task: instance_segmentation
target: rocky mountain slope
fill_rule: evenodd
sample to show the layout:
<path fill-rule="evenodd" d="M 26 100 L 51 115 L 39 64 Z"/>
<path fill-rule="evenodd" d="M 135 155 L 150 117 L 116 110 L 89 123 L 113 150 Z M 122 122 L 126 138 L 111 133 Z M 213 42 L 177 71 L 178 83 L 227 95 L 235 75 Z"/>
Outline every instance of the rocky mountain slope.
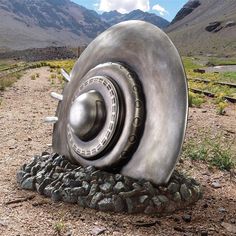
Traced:
<path fill-rule="evenodd" d="M 206 54 L 229 55 L 236 55 L 236 0 L 189 0 L 178 13 L 166 31 L 182 54 Z"/>
<path fill-rule="evenodd" d="M 89 10 L 68 0 L 0 0 L 0 49 L 16 49 L 37 48 L 51 46 L 69 46 L 76 47 L 79 45 L 86 44 L 111 25 L 124 20 L 137 19 L 149 21 L 160 27 L 167 26 L 168 22 L 157 15 L 136 11 L 123 15 L 118 13 L 111 17 L 113 13 L 105 13 L 102 15 L 97 14 L 95 11 Z"/>
<path fill-rule="evenodd" d="M 157 16 L 156 14 L 144 12 L 140 10 L 135 10 L 131 12 L 126 14 L 122 14 L 116 11 L 106 12 L 104 12 L 101 16 L 102 20 L 103 20 L 109 24 L 111 25 L 116 24 L 123 21 L 132 20 L 141 20 L 149 22 L 161 28 L 166 28 L 169 24 L 169 22 L 161 17 Z"/>

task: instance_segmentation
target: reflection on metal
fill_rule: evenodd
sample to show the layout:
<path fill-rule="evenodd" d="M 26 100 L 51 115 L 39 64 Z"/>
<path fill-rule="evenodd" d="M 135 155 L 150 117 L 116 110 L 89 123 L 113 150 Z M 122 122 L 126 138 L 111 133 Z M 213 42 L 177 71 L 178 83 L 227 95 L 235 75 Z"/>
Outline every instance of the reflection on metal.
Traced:
<path fill-rule="evenodd" d="M 50 93 L 52 94 L 50 94 L 52 98 L 56 99 L 60 101 L 64 100 L 63 99 L 63 95 L 53 92 Z"/>
<path fill-rule="evenodd" d="M 54 124 L 58 121 L 58 117 L 46 117 L 44 120 L 45 123 L 49 123 Z"/>
<path fill-rule="evenodd" d="M 69 74 L 63 69 L 61 69 L 61 73 L 62 75 L 65 79 L 65 80 L 69 82 L 71 79 Z"/>
<path fill-rule="evenodd" d="M 75 64 L 70 76 L 66 73 L 65 77 L 69 77 L 69 82 L 63 92 L 63 100 L 59 103 L 57 111 L 58 122 L 54 125 L 53 140 L 53 147 L 54 151 L 64 155 L 72 161 L 84 165 L 92 165 L 98 168 L 119 171 L 125 175 L 140 179 L 146 179 L 158 184 L 166 183 L 172 174 L 180 153 L 185 132 L 187 117 L 187 86 L 185 74 L 179 54 L 171 41 L 163 31 L 151 24 L 140 21 L 129 21 L 115 25 L 96 38 L 86 49 Z"/>
<path fill-rule="evenodd" d="M 105 104 L 103 98 L 100 93 L 94 90 L 91 90 L 87 92 L 82 94 L 76 98 L 72 105 L 70 109 L 70 114 L 69 119 L 70 125 L 73 131 L 81 140 L 86 141 L 91 140 L 96 137 L 103 127 L 106 117 L 106 109 Z"/>

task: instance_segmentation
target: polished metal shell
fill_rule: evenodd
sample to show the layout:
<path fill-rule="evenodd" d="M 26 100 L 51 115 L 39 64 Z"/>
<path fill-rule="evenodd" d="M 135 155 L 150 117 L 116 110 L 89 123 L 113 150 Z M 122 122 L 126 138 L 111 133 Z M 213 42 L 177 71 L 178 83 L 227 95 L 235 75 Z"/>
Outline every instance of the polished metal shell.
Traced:
<path fill-rule="evenodd" d="M 137 144 L 132 154 L 132 157 L 127 157 L 126 161 L 122 163 L 119 158 L 110 155 L 108 159 L 101 157 L 99 159 L 88 161 L 81 158 L 75 160 L 84 165 L 94 165 L 100 168 L 119 167 L 122 174 L 140 179 L 146 179 L 158 184 L 163 184 L 168 181 L 174 169 L 180 153 L 185 133 L 187 118 L 187 86 L 185 74 L 180 57 L 175 47 L 166 34 L 154 25 L 141 21 L 128 21 L 115 25 L 100 35 L 90 44 L 77 61 L 70 75 L 71 80 L 65 88 L 63 95 L 63 101 L 60 102 L 57 111 L 58 121 L 54 127 L 53 140 L 53 146 L 54 150 L 74 160 L 75 158 L 71 158 L 71 150 L 69 147 L 67 133 L 68 115 L 75 92 L 79 85 L 81 80 L 89 73 L 93 76 L 97 76 L 90 71 L 97 71 L 101 75 L 102 70 L 98 70 L 99 66 L 109 62 L 120 63 L 127 66 L 128 70 L 134 72 L 141 86 L 144 97 L 140 102 L 144 105 L 142 120 L 144 122 L 142 132 L 139 136 Z M 120 135 L 117 141 L 109 151 L 108 155 L 122 146 L 126 142 L 129 129 L 126 129 L 124 133 Z M 110 77 L 119 83 L 120 77 L 112 75 L 112 69 L 110 69 Z M 132 111 L 131 106 L 135 106 L 134 102 L 133 105 L 125 108 L 129 110 L 126 114 Z"/>

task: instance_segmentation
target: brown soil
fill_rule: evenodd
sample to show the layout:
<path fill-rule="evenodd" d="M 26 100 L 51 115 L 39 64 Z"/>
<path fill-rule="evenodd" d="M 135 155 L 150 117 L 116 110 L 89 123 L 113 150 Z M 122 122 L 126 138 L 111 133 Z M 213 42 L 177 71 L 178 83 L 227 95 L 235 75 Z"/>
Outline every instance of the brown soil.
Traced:
<path fill-rule="evenodd" d="M 46 67 L 40 69 L 30 70 L 15 84 L 1 95 L 2 103 L 0 107 L 0 220 L 0 235 L 4 236 L 17 235 L 95 235 L 100 231 L 104 231 L 101 235 L 192 235 L 228 235 L 236 235 L 232 233 L 236 226 L 236 180 L 233 173 L 225 172 L 210 168 L 206 164 L 198 162 L 193 163 L 185 159 L 178 166 L 198 180 L 204 188 L 203 200 L 189 208 L 164 217 L 139 215 L 115 214 L 104 213 L 89 209 L 84 209 L 76 205 L 61 203 L 54 203 L 50 200 L 33 192 L 21 190 L 16 182 L 16 173 L 22 164 L 29 161 L 34 154 L 38 154 L 47 149 L 51 142 L 52 126 L 41 123 L 44 117 L 54 114 L 57 104 L 49 96 L 50 91 L 60 91 L 60 85 L 52 85 L 49 80 L 50 73 Z M 200 109 L 190 109 L 189 123 L 187 131 L 187 138 L 201 137 L 201 132 L 207 131 L 210 135 L 223 134 L 226 140 L 232 142 L 235 148 L 236 117 L 235 104 L 227 108 L 227 116 L 217 116 L 214 108 L 211 104 L 206 104 Z M 11 204 L 11 200 L 18 200 L 32 195 L 31 200 Z M 221 186 L 216 189 L 212 187 L 212 181 L 218 181 Z M 185 222 L 182 217 L 187 214 L 191 216 L 191 222 Z M 40 72 L 40 77 L 33 81 L 30 76 Z M 231 229 L 225 230 L 223 222 L 230 224 Z"/>

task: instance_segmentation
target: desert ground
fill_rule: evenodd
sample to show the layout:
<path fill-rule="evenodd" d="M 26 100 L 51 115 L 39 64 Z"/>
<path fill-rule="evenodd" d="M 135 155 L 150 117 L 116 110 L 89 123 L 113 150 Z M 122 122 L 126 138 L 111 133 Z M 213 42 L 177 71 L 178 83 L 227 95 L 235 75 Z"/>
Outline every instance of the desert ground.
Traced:
<path fill-rule="evenodd" d="M 127 235 L 133 236 L 158 235 L 236 235 L 236 181 L 235 170 L 227 171 L 222 171 L 213 166 L 209 166 L 205 161 L 192 161 L 187 158 L 182 158 L 177 168 L 195 178 L 202 185 L 204 193 L 203 198 L 194 205 L 186 209 L 164 216 L 157 216 L 118 214 L 111 214 L 83 208 L 79 206 L 60 202 L 56 203 L 36 193 L 20 189 L 16 181 L 16 173 L 23 164 L 29 162 L 35 154 L 39 154 L 43 151 L 50 150 L 52 131 L 52 125 L 43 124 L 44 117 L 54 115 L 57 104 L 49 95 L 51 91 L 61 92 L 61 85 L 57 83 L 52 84 L 50 77 L 50 70 L 46 67 L 26 71 L 20 80 L 0 94 L 1 101 L 0 110 L 0 210 L 0 236 L 9 236 L 58 235 L 112 235 L 116 236 Z M 199 139 L 206 133 L 211 137 L 218 134 L 231 145 L 235 156 L 236 118 L 236 105 L 231 104 L 226 109 L 226 115 L 222 116 L 216 114 L 214 105 L 210 103 L 204 103 L 201 108 L 190 108 L 186 140 Z M 32 79 L 32 75 L 39 73 L 39 78 Z"/>

